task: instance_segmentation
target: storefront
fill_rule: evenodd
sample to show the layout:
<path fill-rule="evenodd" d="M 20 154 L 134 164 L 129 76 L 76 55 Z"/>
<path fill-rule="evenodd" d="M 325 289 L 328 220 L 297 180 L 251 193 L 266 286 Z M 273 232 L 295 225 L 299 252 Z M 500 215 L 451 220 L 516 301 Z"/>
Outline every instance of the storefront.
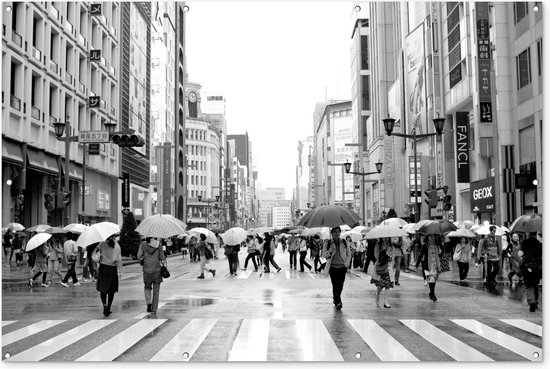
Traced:
<path fill-rule="evenodd" d="M 494 176 L 480 181 L 472 182 L 470 186 L 470 195 L 471 211 L 473 214 L 473 219 L 478 221 L 479 225 L 486 221 L 494 225 L 495 219 L 494 220 L 496 210 L 495 201 L 496 192 Z"/>

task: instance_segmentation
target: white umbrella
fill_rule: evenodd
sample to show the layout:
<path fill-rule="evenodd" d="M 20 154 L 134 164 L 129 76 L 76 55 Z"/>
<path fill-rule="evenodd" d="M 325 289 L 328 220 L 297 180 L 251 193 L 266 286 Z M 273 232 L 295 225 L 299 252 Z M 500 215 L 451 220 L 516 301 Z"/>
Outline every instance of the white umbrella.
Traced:
<path fill-rule="evenodd" d="M 72 223 L 62 228 L 65 230 L 65 231 L 73 233 L 83 233 L 86 229 L 90 228 L 88 226 L 83 224 L 77 223 Z"/>
<path fill-rule="evenodd" d="M 432 221 L 428 219 L 424 219 L 426 220 L 420 220 L 419 222 L 415 223 L 413 228 L 411 228 L 415 231 L 418 231 L 422 226 Z"/>
<path fill-rule="evenodd" d="M 195 236 L 199 242 L 200 238 L 200 234 L 205 234 L 207 238 L 206 237 L 206 242 L 208 243 L 212 243 L 217 244 L 218 242 L 217 238 L 213 232 L 205 228 L 201 227 L 197 227 L 188 231 L 190 235 Z"/>
<path fill-rule="evenodd" d="M 313 236 L 322 232 L 325 231 L 328 233 L 329 233 L 330 229 L 329 227 L 313 227 L 311 228 L 307 228 L 302 232 L 302 236 Z"/>
<path fill-rule="evenodd" d="M 353 228 L 352 231 L 358 232 L 360 233 L 364 233 L 368 232 L 371 228 L 369 228 L 365 226 L 357 226 Z"/>
<path fill-rule="evenodd" d="M 21 224 L 19 223 L 8 223 L 4 228 L 12 230 L 13 232 L 22 231 L 26 228 Z"/>
<path fill-rule="evenodd" d="M 55 234 L 66 234 L 67 232 L 64 228 L 58 227 L 50 227 L 44 231 L 44 233 Z"/>
<path fill-rule="evenodd" d="M 365 237 L 367 239 L 373 239 L 391 237 L 402 237 L 407 236 L 407 233 L 398 227 L 390 225 L 378 225 L 366 234 Z"/>
<path fill-rule="evenodd" d="M 457 227 L 458 228 L 462 228 L 471 229 L 472 225 L 473 227 L 475 223 L 473 221 L 469 220 L 466 220 L 458 222 L 458 221 L 454 223 Z"/>
<path fill-rule="evenodd" d="M 463 228 L 459 228 L 458 230 L 450 232 L 447 236 L 450 237 L 458 237 L 475 238 L 476 236 L 473 232 L 467 229 Z"/>
<path fill-rule="evenodd" d="M 52 237 L 52 234 L 46 233 L 39 233 L 35 235 L 27 242 L 26 246 L 25 251 L 30 251 L 42 245 L 43 244 Z"/>
<path fill-rule="evenodd" d="M 47 224 L 41 224 L 31 227 L 27 228 L 27 232 L 35 232 L 40 233 L 44 232 L 49 228 L 51 228 L 51 226 Z"/>
<path fill-rule="evenodd" d="M 234 227 L 229 229 L 221 235 L 222 240 L 223 240 L 226 245 L 238 245 L 242 242 L 245 241 L 248 235 L 246 230 L 240 227 Z"/>
<path fill-rule="evenodd" d="M 273 228 L 271 227 L 258 227 L 253 229 L 254 233 L 258 235 L 258 234 L 263 237 L 264 233 L 270 233 L 270 234 L 274 232 Z"/>
<path fill-rule="evenodd" d="M 135 230 L 142 235 L 146 237 L 167 238 L 183 233 L 186 230 L 180 225 L 184 222 L 177 221 L 179 220 L 171 215 L 165 214 L 156 214 L 146 218 L 137 226 Z"/>
<path fill-rule="evenodd" d="M 339 226 L 342 232 L 349 231 L 351 230 L 351 227 L 350 226 L 346 224 L 343 224 Z"/>
<path fill-rule="evenodd" d="M 384 220 L 381 224 L 384 225 L 393 225 L 399 227 L 403 227 L 403 226 L 408 224 L 406 221 L 400 218 L 392 217 L 394 218 L 389 218 Z"/>
<path fill-rule="evenodd" d="M 92 225 L 84 232 L 80 235 L 76 242 L 76 245 L 83 248 L 88 246 L 92 244 L 104 241 L 111 236 L 115 234 L 120 232 L 120 225 L 110 222 L 101 222 Z"/>
<path fill-rule="evenodd" d="M 480 227 L 476 230 L 471 229 L 473 228 L 473 226 L 470 230 L 480 235 L 488 235 L 490 234 L 490 230 L 489 229 L 491 225 L 487 224 Z M 496 227 L 496 231 L 495 235 L 497 236 L 501 236 L 505 234 L 505 232 L 501 227 L 497 226 L 494 227 Z"/>
<path fill-rule="evenodd" d="M 416 233 L 416 229 L 415 231 L 414 227 L 416 223 L 411 223 L 404 225 L 401 229 L 406 232 L 412 234 Z"/>
<path fill-rule="evenodd" d="M 362 233 L 351 230 L 350 231 L 342 232 L 340 236 L 341 239 L 346 239 L 347 236 L 350 236 L 351 240 L 354 242 L 360 241 L 363 237 L 364 236 Z"/>

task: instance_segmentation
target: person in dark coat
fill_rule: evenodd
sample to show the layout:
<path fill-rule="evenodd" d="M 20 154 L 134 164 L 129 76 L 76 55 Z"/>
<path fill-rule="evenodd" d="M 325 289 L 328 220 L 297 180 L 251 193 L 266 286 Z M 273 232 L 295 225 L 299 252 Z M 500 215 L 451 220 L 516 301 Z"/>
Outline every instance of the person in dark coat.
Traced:
<path fill-rule="evenodd" d="M 523 259 L 520 265 L 520 271 L 522 275 L 525 286 L 525 293 L 530 312 L 533 312 L 538 309 L 539 285 L 540 280 L 542 277 L 542 243 L 537 238 L 537 234 L 542 240 L 542 233 L 534 232 L 530 233 L 528 238 L 521 243 L 521 248 L 523 252 Z"/>
<path fill-rule="evenodd" d="M 161 268 L 161 263 L 166 261 L 166 257 L 161 247 L 159 247 L 159 241 L 155 238 L 147 238 L 146 241 L 141 243 L 138 250 L 137 257 L 143 267 L 144 293 L 148 312 L 155 314 L 158 308 L 160 288 L 160 284 L 164 281 L 160 272 Z"/>

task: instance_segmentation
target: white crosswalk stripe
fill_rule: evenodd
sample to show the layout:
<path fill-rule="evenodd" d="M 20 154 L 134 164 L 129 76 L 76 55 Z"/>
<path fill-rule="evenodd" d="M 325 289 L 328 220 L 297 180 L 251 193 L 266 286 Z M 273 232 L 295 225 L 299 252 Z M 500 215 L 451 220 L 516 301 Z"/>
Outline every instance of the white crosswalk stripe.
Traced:
<path fill-rule="evenodd" d="M 164 323 L 167 319 L 154 319 L 149 320 L 141 320 L 127 329 L 95 348 L 91 351 L 77 359 L 76 361 L 111 361 L 115 359 L 152 331 Z"/>
<path fill-rule="evenodd" d="M 381 325 L 370 319 L 346 319 L 347 327 L 356 331 L 366 346 L 382 361 L 420 361 L 413 352 L 432 352 L 434 346 L 454 360 L 462 362 L 471 361 L 498 361 L 500 357 L 495 357 L 495 349 L 484 353 L 485 345 L 469 346 L 476 340 L 482 342 L 488 340 L 503 348 L 501 360 L 514 353 L 530 361 L 542 361 L 542 326 L 523 319 L 501 319 L 502 323 L 512 326 L 504 333 L 477 320 L 467 319 L 439 320 L 437 326 L 428 320 L 410 319 L 397 319 L 392 322 L 386 318 Z M 112 361 L 124 354 L 124 359 L 138 355 L 138 351 L 131 349 L 139 343 L 144 344 L 160 336 L 155 330 L 159 327 L 175 323 L 164 319 L 139 319 L 149 314 L 139 314 L 129 327 L 130 320 L 119 320 L 129 326 L 121 331 L 113 331 L 119 321 L 106 319 L 87 321 L 63 332 L 63 326 L 51 330 L 51 334 L 46 330 L 67 321 L 63 320 L 46 320 L 31 323 L 24 327 L 13 326 L 13 331 L 2 335 L 2 347 L 21 341 L 25 348 L 18 352 L 16 344 L 13 348 L 12 356 L 4 359 L 11 361 L 41 361 L 91 336 L 98 337 L 100 345 L 90 347 L 88 352 L 79 352 L 77 361 Z M 343 361 L 345 352 L 350 350 L 344 346 L 344 341 L 334 340 L 341 332 L 330 332 L 322 319 L 282 319 L 282 301 L 274 301 L 275 318 L 256 318 L 239 320 L 234 336 L 225 337 L 220 343 L 219 350 L 228 356 L 220 360 L 235 361 L 251 361 L 264 362 L 280 356 L 270 351 L 270 329 L 280 332 L 281 327 L 286 327 L 286 339 L 295 350 L 296 360 L 305 361 Z M 212 346 L 220 336 L 220 329 L 229 322 L 213 319 L 191 319 L 183 328 L 158 330 L 165 333 L 163 344 L 150 353 L 151 361 L 191 361 L 197 353 L 195 360 L 204 360 Z M 397 329 L 401 328 L 409 331 L 408 335 L 418 335 L 413 344 L 419 351 L 412 351 L 410 337 L 400 342 L 403 338 L 392 333 L 386 328 Z M 462 342 L 455 332 L 457 325 L 475 334 L 467 336 L 469 343 Z M 532 333 L 533 341 L 529 343 L 512 335 L 515 330 L 511 327 L 517 328 L 518 335 L 521 331 Z M 33 343 L 30 348 L 26 340 L 33 341 L 33 335 L 40 332 L 51 337 L 40 343 Z M 173 295 L 160 304 L 167 304 L 185 296 Z M 4 321 L 3 325 L 10 331 L 10 325 L 25 321 Z M 113 329 L 101 330 L 111 324 Z M 422 350 L 423 345 L 430 350 Z"/>
<path fill-rule="evenodd" d="M 15 323 L 17 321 L 2 321 L 2 327 L 4 327 L 11 324 Z"/>
<path fill-rule="evenodd" d="M 488 340 L 493 342 L 532 361 L 542 361 L 541 349 L 495 329 L 478 321 L 471 319 L 451 319 L 452 322 L 469 330 Z"/>
<path fill-rule="evenodd" d="M 10 361 L 39 361 L 55 353 L 77 341 L 116 321 L 114 320 L 92 320 L 44 342 L 9 358 Z"/>
<path fill-rule="evenodd" d="M 39 322 L 38 322 L 10 333 L 2 335 L 2 347 L 30 336 L 59 324 L 65 322 L 65 320 L 44 320 Z"/>

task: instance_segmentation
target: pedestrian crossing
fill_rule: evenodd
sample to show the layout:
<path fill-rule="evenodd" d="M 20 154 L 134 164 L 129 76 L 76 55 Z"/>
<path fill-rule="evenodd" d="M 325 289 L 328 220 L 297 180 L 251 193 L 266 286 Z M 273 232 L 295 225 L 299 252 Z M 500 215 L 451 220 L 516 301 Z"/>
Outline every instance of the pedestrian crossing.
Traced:
<path fill-rule="evenodd" d="M 255 272 L 251 270 L 239 270 L 236 275 L 231 275 L 227 270 L 224 274 L 222 271 L 217 271 L 215 277 L 213 277 L 208 273 L 205 274 L 206 280 L 213 279 L 232 279 L 241 280 L 254 279 L 277 280 L 284 279 L 288 280 L 292 279 L 305 280 L 319 280 L 323 279 L 330 280 L 330 276 L 328 274 L 318 273 L 308 271 L 300 272 L 296 270 L 282 270 L 279 272 L 273 270 L 269 273 L 261 271 Z M 171 274 L 170 280 L 180 279 L 187 280 L 197 279 L 201 272 L 198 270 L 174 271 L 170 270 Z M 359 271 L 352 271 L 345 277 L 351 279 L 363 279 L 370 280 L 370 276 Z M 122 280 L 133 279 L 137 276 L 132 274 L 127 276 L 123 275 Z M 138 274 L 141 278 L 141 273 Z"/>
<path fill-rule="evenodd" d="M 2 354 L 5 361 L 60 361 L 61 356 L 66 361 L 233 361 L 356 361 L 434 361 L 445 357 L 449 361 L 542 361 L 542 326 L 525 319 L 494 319 L 486 321 L 471 319 L 439 319 L 435 320 L 413 319 L 341 319 L 337 323 L 332 319 L 236 319 L 232 320 L 212 318 L 180 320 L 148 318 L 141 319 L 104 319 L 77 321 L 55 320 L 2 322 Z"/>

